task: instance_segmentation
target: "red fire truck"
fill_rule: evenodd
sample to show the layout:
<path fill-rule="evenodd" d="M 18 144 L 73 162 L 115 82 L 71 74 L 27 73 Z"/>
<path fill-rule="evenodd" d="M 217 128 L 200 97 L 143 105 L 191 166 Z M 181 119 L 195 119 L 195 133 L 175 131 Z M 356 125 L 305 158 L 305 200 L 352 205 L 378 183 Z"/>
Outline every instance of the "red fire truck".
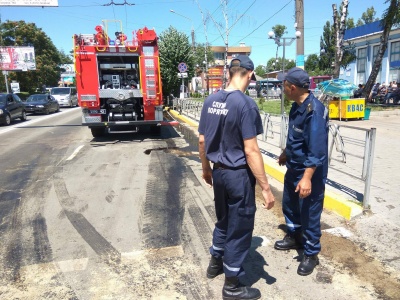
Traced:
<path fill-rule="evenodd" d="M 94 34 L 81 34 L 73 36 L 76 79 L 76 84 L 79 104 L 82 109 L 82 125 L 90 127 L 93 137 L 103 136 L 107 131 L 111 133 L 128 131 L 137 132 L 139 128 L 145 126 L 150 127 L 152 131 L 159 133 L 163 119 L 163 102 L 157 36 L 155 31 L 146 27 L 133 32 L 133 40 L 128 40 L 122 29 L 121 21 L 105 20 L 102 25 L 96 25 Z M 111 22 L 117 30 L 113 36 L 109 33 Z"/>

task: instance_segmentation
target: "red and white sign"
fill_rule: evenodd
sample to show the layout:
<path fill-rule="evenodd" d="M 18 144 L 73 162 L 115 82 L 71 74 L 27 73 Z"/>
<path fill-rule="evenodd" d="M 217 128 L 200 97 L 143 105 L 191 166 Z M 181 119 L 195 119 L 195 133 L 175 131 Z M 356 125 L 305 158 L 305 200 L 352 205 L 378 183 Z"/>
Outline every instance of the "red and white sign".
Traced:
<path fill-rule="evenodd" d="M 35 58 L 34 47 L 0 47 L 0 69 L 8 71 L 21 71 L 36 70 L 36 63 Z"/>

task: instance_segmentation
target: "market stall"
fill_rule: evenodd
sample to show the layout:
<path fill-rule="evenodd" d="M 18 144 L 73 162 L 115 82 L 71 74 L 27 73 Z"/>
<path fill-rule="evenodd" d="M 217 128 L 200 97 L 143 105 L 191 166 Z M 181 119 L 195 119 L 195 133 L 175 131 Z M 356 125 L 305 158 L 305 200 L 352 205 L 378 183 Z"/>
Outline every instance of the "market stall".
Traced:
<path fill-rule="evenodd" d="M 334 79 L 319 83 L 318 87 L 322 94 L 319 99 L 323 99 L 329 110 L 329 118 L 332 119 L 346 120 L 351 119 L 364 119 L 365 115 L 365 99 L 361 98 L 354 99 L 353 96 L 354 90 L 356 90 L 357 86 L 351 83 L 346 80 L 340 79 Z"/>

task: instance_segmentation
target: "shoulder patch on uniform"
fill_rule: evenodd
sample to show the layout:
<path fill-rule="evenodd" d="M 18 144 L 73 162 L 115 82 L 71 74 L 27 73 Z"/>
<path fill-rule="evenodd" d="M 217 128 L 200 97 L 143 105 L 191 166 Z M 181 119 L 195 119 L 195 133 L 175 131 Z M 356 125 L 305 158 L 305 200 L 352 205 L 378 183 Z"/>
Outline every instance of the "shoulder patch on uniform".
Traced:
<path fill-rule="evenodd" d="M 313 106 L 311 102 L 307 105 L 307 113 L 311 112 L 313 110 Z"/>

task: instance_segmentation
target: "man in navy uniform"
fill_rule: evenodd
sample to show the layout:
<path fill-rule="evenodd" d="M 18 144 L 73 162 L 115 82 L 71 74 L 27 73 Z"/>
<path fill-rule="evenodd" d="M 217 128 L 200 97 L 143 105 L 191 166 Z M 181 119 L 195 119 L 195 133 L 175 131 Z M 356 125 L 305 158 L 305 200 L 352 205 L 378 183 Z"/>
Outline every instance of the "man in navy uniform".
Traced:
<path fill-rule="evenodd" d="M 217 220 L 213 234 L 212 246 L 210 248 L 211 259 L 207 270 L 207 278 L 214 278 L 223 271 L 225 275 L 225 281 L 222 293 L 223 299 L 259 299 L 261 295 L 258 289 L 249 287 L 242 284 L 238 278 L 245 274 L 242 265 L 251 245 L 256 208 L 255 199 L 255 185 L 257 180 L 261 188 L 264 201 L 263 206 L 267 209 L 272 208 L 275 200 L 270 188 L 264 169 L 263 160 L 257 142 L 257 136 L 263 132 L 262 122 L 258 108 L 254 100 L 244 94 L 250 82 L 254 77 L 254 64 L 247 55 L 239 55 L 231 60 L 229 71 L 230 80 L 227 88 L 209 96 L 204 103 L 199 124 L 199 152 L 202 164 L 203 173 L 202 177 L 209 186 L 213 186 L 215 206 Z M 214 163 L 212 169 L 210 162 Z"/>
<path fill-rule="evenodd" d="M 303 69 L 295 67 L 289 70 L 286 75 L 280 78 L 283 82 L 285 96 L 294 101 L 289 114 L 289 122 L 286 148 L 279 157 L 278 163 L 282 165 L 286 164 L 287 170 L 285 175 L 282 208 L 287 228 L 287 233 L 283 240 L 277 241 L 274 247 L 279 250 L 299 249 L 304 248 L 303 258 L 298 268 L 297 273 L 304 276 L 312 273 L 319 261 L 317 255 L 321 249 L 320 239 L 321 235 L 320 219 L 323 208 L 323 203 L 328 167 L 328 110 L 309 90 L 309 76 Z"/>

